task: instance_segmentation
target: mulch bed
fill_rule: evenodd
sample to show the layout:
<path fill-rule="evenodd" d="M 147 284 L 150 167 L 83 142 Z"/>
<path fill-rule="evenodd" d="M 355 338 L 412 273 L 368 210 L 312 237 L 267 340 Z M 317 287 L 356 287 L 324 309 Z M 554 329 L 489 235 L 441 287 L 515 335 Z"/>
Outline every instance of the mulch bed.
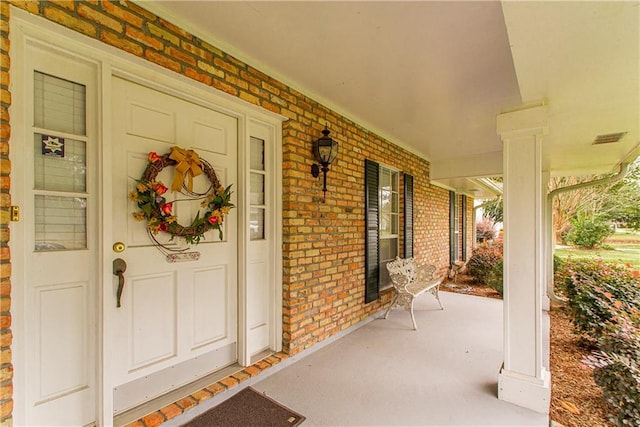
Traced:
<path fill-rule="evenodd" d="M 595 384 L 590 371 L 581 367 L 581 360 L 583 356 L 589 354 L 590 350 L 580 336 L 575 334 L 568 315 L 561 306 L 553 306 L 550 312 L 551 335 L 550 346 L 551 392 L 550 419 L 567 427 L 607 427 L 615 425 L 607 421 L 607 414 L 608 406 L 602 397 L 601 389 Z M 477 283 L 469 276 L 460 274 L 454 286 L 442 285 L 439 290 L 502 299 L 496 290 Z"/>
<path fill-rule="evenodd" d="M 440 286 L 440 290 L 473 295 L 498 299 L 502 299 L 502 296 L 494 289 L 478 283 L 471 277 L 463 274 L 459 274 L 454 284 L 451 280 L 446 280 L 443 285 Z"/>
<path fill-rule="evenodd" d="M 550 357 L 552 386 L 551 419 L 569 427 L 575 426 L 586 427 L 613 426 L 607 420 L 607 405 L 602 396 L 601 389 L 595 384 L 590 370 L 581 367 L 581 359 L 591 351 L 582 339 L 573 332 L 573 328 L 569 316 L 562 307 L 553 307 L 550 312 L 551 328 L 551 348 Z M 580 413 L 574 413 L 576 408 Z"/>

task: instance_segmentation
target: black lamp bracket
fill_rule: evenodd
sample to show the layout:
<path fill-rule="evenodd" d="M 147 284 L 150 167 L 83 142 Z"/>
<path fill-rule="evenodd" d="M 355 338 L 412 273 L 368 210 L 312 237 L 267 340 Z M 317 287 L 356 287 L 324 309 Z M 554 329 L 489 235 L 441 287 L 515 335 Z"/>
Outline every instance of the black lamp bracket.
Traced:
<path fill-rule="evenodd" d="M 313 177 L 316 178 L 318 178 L 320 174 L 320 166 L 317 164 L 313 164 L 311 168 L 311 172 Z"/>

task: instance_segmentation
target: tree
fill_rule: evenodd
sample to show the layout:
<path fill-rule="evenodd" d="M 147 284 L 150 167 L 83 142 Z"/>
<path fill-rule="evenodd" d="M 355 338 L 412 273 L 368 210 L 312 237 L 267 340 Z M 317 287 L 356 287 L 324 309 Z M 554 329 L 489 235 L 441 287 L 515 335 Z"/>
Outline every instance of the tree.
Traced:
<path fill-rule="evenodd" d="M 624 223 L 631 228 L 640 224 L 640 157 L 629 167 L 625 177 L 621 180 L 611 183 L 582 188 L 558 194 L 553 200 L 553 226 L 556 242 L 566 243 L 565 236 L 571 225 L 571 220 L 577 218 L 580 213 L 589 216 L 593 216 L 597 214 L 611 222 Z M 582 177 L 556 177 L 551 179 L 549 186 L 549 191 L 559 188 L 600 179 L 607 176 L 590 175 Z"/>
<path fill-rule="evenodd" d="M 503 206 L 502 197 L 498 197 L 486 203 L 483 207 L 483 217 L 491 219 L 495 223 L 499 223 L 503 222 Z"/>
<path fill-rule="evenodd" d="M 495 223 L 503 223 L 503 205 L 502 196 L 497 196 L 495 199 L 486 201 L 483 205 L 483 217 L 491 220 Z M 495 182 L 497 185 L 502 186 L 503 182 L 503 178 L 500 176 L 489 177 L 488 179 Z"/>
<path fill-rule="evenodd" d="M 571 226 L 571 220 L 577 218 L 579 214 L 590 216 L 598 215 L 610 222 L 623 225 L 634 230 L 640 230 L 640 157 L 630 167 L 625 177 L 617 182 L 586 187 L 557 194 L 553 201 L 553 226 L 555 241 L 561 243 L 566 243 L 566 234 Z M 548 191 L 566 187 L 603 178 L 608 175 L 588 175 L 584 176 L 554 177 L 549 181 Z M 498 197 L 485 206 L 483 216 L 490 218 L 496 222 L 503 222 L 503 209 L 502 198 Z"/>
<path fill-rule="evenodd" d="M 603 207 L 603 217 L 612 222 L 640 232 L 640 157 L 630 167 L 629 171 L 624 179 L 612 187 L 610 191 L 612 198 L 607 201 Z"/>
<path fill-rule="evenodd" d="M 607 189 L 612 185 L 600 185 L 581 188 L 557 194 L 553 200 L 553 229 L 556 242 L 566 244 L 566 235 L 571 225 L 571 219 L 576 218 L 579 213 L 583 213 L 588 215 L 592 215 L 600 209 L 604 203 L 603 195 L 607 194 Z M 564 177 L 553 177 L 549 183 L 549 191 L 591 181 L 602 178 L 603 176 L 591 175 L 579 177 L 574 176 Z"/>
<path fill-rule="evenodd" d="M 488 217 L 483 215 L 482 219 L 476 224 L 476 241 L 481 243 L 493 240 L 496 234 L 495 229 L 495 223 L 492 219 Z"/>
<path fill-rule="evenodd" d="M 604 203 L 603 196 L 606 192 L 605 185 L 593 187 L 588 187 L 563 193 L 559 193 L 553 200 L 553 229 L 556 242 L 565 242 L 564 238 L 571 224 L 571 219 L 576 217 L 580 212 L 592 214 L 598 210 Z M 600 177 L 593 175 L 581 177 L 556 177 L 552 178 L 549 184 L 549 191 L 556 189 L 594 180 Z M 503 202 L 500 196 L 483 207 L 483 216 L 491 219 L 496 222 L 503 222 Z"/>

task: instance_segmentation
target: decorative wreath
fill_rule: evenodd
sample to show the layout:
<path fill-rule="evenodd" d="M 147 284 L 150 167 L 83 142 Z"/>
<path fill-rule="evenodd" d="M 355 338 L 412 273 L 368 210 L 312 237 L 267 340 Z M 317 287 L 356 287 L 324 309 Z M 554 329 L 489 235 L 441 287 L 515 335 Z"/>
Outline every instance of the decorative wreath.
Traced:
<path fill-rule="evenodd" d="M 220 239 L 223 238 L 222 225 L 225 217 L 234 206 L 230 201 L 231 195 L 231 185 L 223 188 L 211 165 L 192 150 L 187 150 L 177 147 L 172 147 L 171 152 L 161 155 L 151 151 L 148 156 L 148 164 L 142 176 L 137 182 L 136 188 L 129 193 L 130 199 L 135 202 L 140 210 L 132 214 L 139 221 L 147 221 L 147 226 L 150 236 L 158 245 L 163 246 L 153 237 L 160 232 L 165 232 L 171 234 L 171 241 L 175 237 L 182 237 L 189 244 L 197 244 L 203 239 L 206 232 L 213 229 L 218 229 Z M 200 209 L 189 226 L 184 226 L 178 223 L 177 217 L 172 214 L 173 204 L 181 200 L 166 201 L 165 194 L 170 189 L 161 182 L 156 180 L 157 175 L 168 166 L 176 167 L 171 189 L 189 196 L 193 199 L 203 199 L 201 205 L 204 211 L 201 215 Z M 205 193 L 193 193 L 193 178 L 203 173 L 209 180 L 211 185 Z"/>

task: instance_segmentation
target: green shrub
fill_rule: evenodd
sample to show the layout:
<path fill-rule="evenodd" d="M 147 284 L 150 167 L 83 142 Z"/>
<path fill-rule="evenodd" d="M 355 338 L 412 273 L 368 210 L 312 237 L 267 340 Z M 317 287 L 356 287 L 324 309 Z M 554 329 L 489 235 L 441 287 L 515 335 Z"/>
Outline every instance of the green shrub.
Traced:
<path fill-rule="evenodd" d="M 606 238 L 614 233 L 614 229 L 605 222 L 596 216 L 579 215 L 578 217 L 571 220 L 571 227 L 566 236 L 567 242 L 579 248 L 591 249 L 602 244 Z"/>
<path fill-rule="evenodd" d="M 499 262 L 501 263 L 503 258 L 502 245 L 493 243 L 485 243 L 478 246 L 473 252 L 473 254 L 467 263 L 467 274 L 472 277 L 477 281 L 483 284 L 488 284 L 487 281 L 492 270 Z"/>
<path fill-rule="evenodd" d="M 611 312 L 611 320 L 603 325 L 604 334 L 598 339 L 598 350 L 583 359 L 583 363 L 594 369 L 593 376 L 596 383 L 602 388 L 604 399 L 614 408 L 616 413 L 611 415 L 611 421 L 620 426 L 640 426 L 640 316 L 637 310 L 627 307 L 627 311 L 620 310 L 625 304 L 603 294 L 602 299 L 608 301 Z"/>
<path fill-rule="evenodd" d="M 609 297 L 621 302 L 623 311 L 640 309 L 640 279 L 637 272 L 630 267 L 620 264 L 605 263 L 601 260 L 582 260 L 572 261 L 565 262 L 565 267 L 557 272 L 556 279 L 568 300 L 569 309 L 572 315 L 572 321 L 577 332 L 586 334 L 596 339 L 602 335 L 604 329 L 604 325 L 612 319 Z"/>
<path fill-rule="evenodd" d="M 500 260 L 492 267 L 487 275 L 486 280 L 486 284 L 490 287 L 494 289 L 503 297 L 503 260 Z"/>
<path fill-rule="evenodd" d="M 595 381 L 603 390 L 603 397 L 616 411 L 611 415 L 612 421 L 619 426 L 640 426 L 640 344 L 640 274 L 629 265 L 606 263 L 601 260 L 567 260 L 562 268 L 558 269 L 555 277 L 558 284 L 562 285 L 569 300 L 569 310 L 576 330 L 595 340 L 598 350 L 583 359 L 584 364 L 594 369 L 593 374 Z"/>
<path fill-rule="evenodd" d="M 596 261 L 591 261 L 584 259 L 574 259 L 570 256 L 565 260 L 562 259 L 554 254 L 554 285 L 555 289 L 559 295 L 562 295 L 569 299 L 575 295 L 575 288 L 572 284 L 571 277 L 574 271 L 579 271 L 585 267 L 584 264 Z"/>
<path fill-rule="evenodd" d="M 553 257 L 553 270 L 554 274 L 565 267 L 565 261 L 561 258 L 558 256 L 554 254 Z"/>

